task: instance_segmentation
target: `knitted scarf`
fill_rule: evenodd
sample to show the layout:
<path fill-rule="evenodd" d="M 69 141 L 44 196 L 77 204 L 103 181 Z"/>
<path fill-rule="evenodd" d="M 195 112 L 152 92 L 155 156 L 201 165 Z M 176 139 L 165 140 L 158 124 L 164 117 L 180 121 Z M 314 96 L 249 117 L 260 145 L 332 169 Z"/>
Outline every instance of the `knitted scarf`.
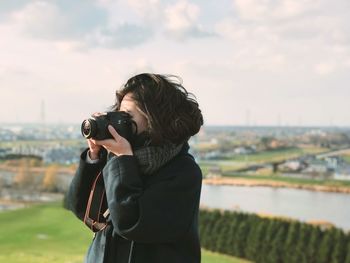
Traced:
<path fill-rule="evenodd" d="M 157 170 L 164 165 L 179 153 L 183 146 L 183 143 L 177 145 L 169 143 L 158 146 L 144 146 L 134 149 L 133 153 L 137 160 L 138 165 L 142 173 L 146 175 L 154 173 Z M 108 160 L 115 156 L 114 154 L 110 152 L 107 158 Z"/>
<path fill-rule="evenodd" d="M 153 173 L 179 153 L 182 148 L 183 144 L 184 143 L 177 145 L 169 143 L 161 146 L 145 146 L 134 150 L 134 154 L 137 160 L 139 167 L 143 174 L 151 174 Z"/>

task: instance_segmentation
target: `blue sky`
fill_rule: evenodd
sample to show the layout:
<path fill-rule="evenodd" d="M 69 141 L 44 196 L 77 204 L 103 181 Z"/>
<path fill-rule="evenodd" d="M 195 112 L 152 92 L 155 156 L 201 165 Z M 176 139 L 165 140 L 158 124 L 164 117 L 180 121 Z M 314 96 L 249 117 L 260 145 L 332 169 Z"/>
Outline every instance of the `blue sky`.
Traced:
<path fill-rule="evenodd" d="M 114 92 L 132 75 L 142 72 L 180 75 L 185 87 L 196 95 L 204 115 L 206 124 L 217 125 L 350 125 L 349 101 L 350 97 L 350 2 L 346 0 L 242 0 L 202 1 L 176 0 L 169 1 L 151 0 L 138 1 L 134 0 L 116 1 L 109 0 L 61 1 L 29 1 L 13 0 L 0 3 L 0 89 L 1 93 L 0 122 L 39 122 L 42 102 L 44 102 L 46 122 L 68 122 L 79 123 L 93 112 L 106 110 L 114 101 Z"/>

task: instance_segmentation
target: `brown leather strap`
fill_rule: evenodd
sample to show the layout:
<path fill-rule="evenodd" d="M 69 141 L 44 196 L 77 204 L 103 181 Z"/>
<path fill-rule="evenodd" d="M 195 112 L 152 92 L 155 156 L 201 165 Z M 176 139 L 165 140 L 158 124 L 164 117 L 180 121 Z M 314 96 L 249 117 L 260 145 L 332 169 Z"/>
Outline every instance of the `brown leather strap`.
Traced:
<path fill-rule="evenodd" d="M 94 181 L 92 186 L 87 204 L 84 218 L 84 222 L 93 232 L 97 232 L 103 230 L 107 225 L 106 219 L 103 215 L 107 208 L 105 190 L 103 182 L 103 177 L 101 171 L 96 177 Z"/>

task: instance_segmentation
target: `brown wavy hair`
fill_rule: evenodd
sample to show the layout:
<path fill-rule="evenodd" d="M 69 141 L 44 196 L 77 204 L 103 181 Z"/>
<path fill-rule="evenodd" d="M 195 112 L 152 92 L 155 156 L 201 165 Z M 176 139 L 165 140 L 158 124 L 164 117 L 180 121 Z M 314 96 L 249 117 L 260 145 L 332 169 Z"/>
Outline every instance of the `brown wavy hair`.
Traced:
<path fill-rule="evenodd" d="M 147 115 L 149 131 L 148 132 L 151 139 L 151 144 L 158 145 L 168 142 L 178 144 L 188 140 L 192 136 L 198 132 L 203 124 L 203 117 L 197 101 L 192 93 L 189 93 L 182 85 L 182 81 L 179 77 L 171 75 L 164 75 L 147 73 L 143 73 L 130 78 L 127 82 L 121 89 L 116 91 L 116 101 L 112 108 L 114 110 L 119 110 L 121 101 L 126 94 L 131 93 L 133 98 L 140 110 Z"/>

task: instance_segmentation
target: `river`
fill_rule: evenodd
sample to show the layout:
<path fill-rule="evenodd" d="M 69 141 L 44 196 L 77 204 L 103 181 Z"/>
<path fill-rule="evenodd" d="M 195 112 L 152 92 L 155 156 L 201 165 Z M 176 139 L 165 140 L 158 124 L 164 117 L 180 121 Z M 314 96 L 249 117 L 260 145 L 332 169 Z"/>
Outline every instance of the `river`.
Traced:
<path fill-rule="evenodd" d="M 320 192 L 305 190 L 284 188 L 262 187 L 232 186 L 207 185 L 203 183 L 201 197 L 201 204 L 208 207 L 242 211 L 245 212 L 260 213 L 291 217 L 303 221 L 317 220 L 328 221 L 336 226 L 350 231 L 350 194 L 326 192 Z M 12 182 L 13 174 L 1 171 L 0 176 L 5 183 Z M 60 176 L 61 182 L 67 188 L 73 176 Z M 10 209 L 11 204 L 5 207 L 0 205 L 0 210 Z M 6 193 L 5 189 L 0 190 L 0 196 Z"/>
<path fill-rule="evenodd" d="M 350 195 L 341 193 L 320 192 L 305 190 L 283 188 L 261 187 L 231 186 L 204 185 L 202 186 L 201 201 L 201 205 L 213 208 L 218 208 L 245 212 L 260 213 L 284 216 L 304 221 L 317 220 L 327 221 L 345 230 L 350 230 Z"/>

